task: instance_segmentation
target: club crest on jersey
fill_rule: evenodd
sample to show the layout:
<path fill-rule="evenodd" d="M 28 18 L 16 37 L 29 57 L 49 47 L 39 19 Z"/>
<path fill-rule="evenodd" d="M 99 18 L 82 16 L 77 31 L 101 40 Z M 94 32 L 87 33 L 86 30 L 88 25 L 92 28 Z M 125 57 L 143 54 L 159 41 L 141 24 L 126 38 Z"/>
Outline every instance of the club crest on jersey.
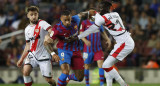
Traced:
<path fill-rule="evenodd" d="M 35 32 L 38 33 L 39 31 L 39 29 L 35 29 Z"/>
<path fill-rule="evenodd" d="M 77 29 L 77 25 L 75 25 L 74 27 L 75 31 Z"/>

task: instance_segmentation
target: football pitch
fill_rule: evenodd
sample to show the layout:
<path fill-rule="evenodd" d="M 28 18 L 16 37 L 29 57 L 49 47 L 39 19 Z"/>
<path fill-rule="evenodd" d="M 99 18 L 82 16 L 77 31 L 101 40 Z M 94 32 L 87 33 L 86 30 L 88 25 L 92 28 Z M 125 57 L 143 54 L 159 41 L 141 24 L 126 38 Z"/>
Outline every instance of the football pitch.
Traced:
<path fill-rule="evenodd" d="M 129 86 L 160 86 L 160 84 L 129 84 Z M 24 86 L 24 84 L 0 84 L 0 86 Z M 85 84 L 69 84 L 66 86 L 85 86 Z M 34 84 L 31 86 L 50 86 L 47 84 Z M 89 86 L 99 86 L 99 84 L 92 84 Z M 113 86 L 121 86 L 118 84 L 113 84 Z M 104 86 L 106 86 L 105 84 Z"/>

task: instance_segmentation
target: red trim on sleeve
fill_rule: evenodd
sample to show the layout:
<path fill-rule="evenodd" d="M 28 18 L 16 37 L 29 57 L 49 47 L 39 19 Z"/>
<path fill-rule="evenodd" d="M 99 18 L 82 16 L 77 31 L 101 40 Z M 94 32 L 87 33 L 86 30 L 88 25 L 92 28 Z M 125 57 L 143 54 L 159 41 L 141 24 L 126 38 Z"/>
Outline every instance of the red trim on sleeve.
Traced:
<path fill-rule="evenodd" d="M 50 25 L 46 30 L 48 31 L 51 27 L 52 28 Z"/>

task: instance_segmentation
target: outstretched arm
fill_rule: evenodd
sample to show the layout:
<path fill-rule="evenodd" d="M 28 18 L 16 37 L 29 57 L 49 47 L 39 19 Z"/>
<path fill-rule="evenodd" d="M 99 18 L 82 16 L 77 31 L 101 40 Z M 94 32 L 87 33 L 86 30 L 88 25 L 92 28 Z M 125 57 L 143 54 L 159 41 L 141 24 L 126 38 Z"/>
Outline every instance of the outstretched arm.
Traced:
<path fill-rule="evenodd" d="M 92 33 L 97 32 L 99 30 L 99 26 L 98 26 L 94 24 L 92 25 L 85 31 L 79 35 L 78 34 L 78 39 L 81 39 L 91 34 Z"/>
<path fill-rule="evenodd" d="M 98 31 L 100 26 L 104 24 L 105 22 L 104 18 L 99 14 L 97 13 L 95 16 L 95 24 L 91 25 L 87 30 L 82 33 L 83 34 L 78 35 L 78 39 L 81 39 L 89 35 L 90 34 Z"/>
<path fill-rule="evenodd" d="M 111 46 L 111 42 L 108 36 L 104 30 L 101 35 L 102 35 L 103 39 L 105 39 L 108 46 L 108 48 L 109 50 Z"/>
<path fill-rule="evenodd" d="M 20 67 L 21 67 L 22 64 L 24 60 L 28 54 L 28 52 L 30 49 L 30 42 L 26 42 L 26 45 L 24 50 L 20 59 L 17 63 L 17 66 Z"/>
<path fill-rule="evenodd" d="M 48 52 L 49 53 L 52 55 L 52 60 L 56 60 L 54 61 L 59 62 L 60 59 L 58 55 L 55 53 L 52 45 L 56 43 L 53 43 L 57 40 L 53 41 L 49 36 L 50 35 L 46 35 L 44 41 L 44 45 L 46 49 Z"/>

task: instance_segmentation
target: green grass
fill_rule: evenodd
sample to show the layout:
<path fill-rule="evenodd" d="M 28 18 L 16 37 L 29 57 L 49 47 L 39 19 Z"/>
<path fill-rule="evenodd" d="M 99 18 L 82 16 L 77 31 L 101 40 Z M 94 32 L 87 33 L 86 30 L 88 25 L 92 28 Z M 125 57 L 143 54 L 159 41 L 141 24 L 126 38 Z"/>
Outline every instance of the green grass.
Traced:
<path fill-rule="evenodd" d="M 131 86 L 160 86 L 160 84 L 128 84 Z M 24 86 L 24 84 L 0 84 L 0 86 Z M 69 84 L 66 86 L 85 86 L 85 84 Z M 34 84 L 31 86 L 50 86 L 47 84 Z M 99 86 L 99 83 L 98 85 L 96 84 L 92 84 L 89 86 Z M 119 86 L 121 85 L 115 84 L 112 85 L 115 86 Z M 106 86 L 106 85 L 105 84 L 105 86 Z"/>

